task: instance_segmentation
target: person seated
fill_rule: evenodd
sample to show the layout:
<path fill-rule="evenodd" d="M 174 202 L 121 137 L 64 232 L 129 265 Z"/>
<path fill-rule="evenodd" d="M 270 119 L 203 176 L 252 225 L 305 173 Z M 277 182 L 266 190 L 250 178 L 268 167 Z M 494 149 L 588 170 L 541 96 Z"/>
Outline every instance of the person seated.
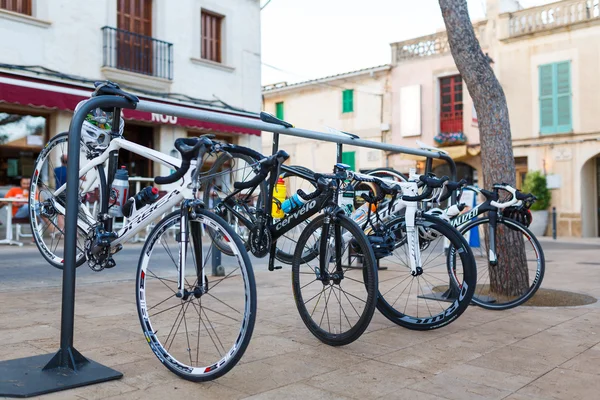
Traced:
<path fill-rule="evenodd" d="M 13 202 L 12 217 L 15 218 L 29 218 L 29 210 L 28 199 L 31 180 L 32 179 L 23 177 L 20 181 L 20 186 L 12 188 L 6 193 L 5 198 L 23 199 L 23 202 Z M 6 202 L 0 202 L 0 207 L 2 207 L 9 204 Z"/>

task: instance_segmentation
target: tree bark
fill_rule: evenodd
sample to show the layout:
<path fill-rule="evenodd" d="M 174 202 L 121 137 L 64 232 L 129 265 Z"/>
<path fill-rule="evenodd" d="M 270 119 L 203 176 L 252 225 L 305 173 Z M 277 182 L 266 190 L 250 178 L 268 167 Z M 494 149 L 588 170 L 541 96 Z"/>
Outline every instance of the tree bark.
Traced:
<path fill-rule="evenodd" d="M 473 100 L 477 113 L 480 137 L 483 183 L 489 187 L 495 183 L 507 183 L 514 186 L 516 177 L 508 110 L 504 92 L 478 42 L 469 16 L 466 0 L 439 0 L 452 56 Z M 489 267 L 490 281 L 490 290 L 496 293 L 513 296 L 523 293 L 529 287 L 528 269 L 521 235 L 509 229 L 499 229 L 496 234 L 498 265 Z"/>

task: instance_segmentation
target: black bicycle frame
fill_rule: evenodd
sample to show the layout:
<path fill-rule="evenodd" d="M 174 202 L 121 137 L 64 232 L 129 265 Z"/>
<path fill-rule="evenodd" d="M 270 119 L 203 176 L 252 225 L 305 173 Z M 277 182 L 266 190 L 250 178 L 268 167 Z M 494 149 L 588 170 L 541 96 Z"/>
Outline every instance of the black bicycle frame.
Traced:
<path fill-rule="evenodd" d="M 328 190 L 324 192 L 316 198 L 306 202 L 303 206 L 291 213 L 280 221 L 274 223 L 271 215 L 272 191 L 270 190 L 265 206 L 267 213 L 267 225 L 271 234 L 273 241 L 275 241 L 289 231 L 316 214 L 325 208 L 332 199 L 333 194 L 333 190 Z M 250 220 L 233 208 L 228 202 L 229 199 L 241 192 L 241 190 L 236 190 L 225 198 L 222 202 L 225 208 L 240 220 L 242 221 L 245 226 L 251 230 L 257 227 L 256 223 Z M 276 177 L 277 174 L 270 173 Z M 251 194 L 256 187 L 250 193 Z"/>

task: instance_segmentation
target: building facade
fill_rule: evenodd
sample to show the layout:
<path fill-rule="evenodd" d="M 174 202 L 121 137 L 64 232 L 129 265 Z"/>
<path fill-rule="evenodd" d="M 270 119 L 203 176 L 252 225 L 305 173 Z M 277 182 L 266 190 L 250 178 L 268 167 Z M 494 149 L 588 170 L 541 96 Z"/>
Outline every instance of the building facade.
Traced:
<path fill-rule="evenodd" d="M 335 130 L 350 132 L 358 135 L 363 139 L 379 142 L 386 141 L 390 128 L 389 92 L 388 87 L 390 78 L 388 65 L 385 65 L 289 85 L 281 83 L 263 87 L 264 110 L 301 128 L 336 134 Z M 283 135 L 279 135 L 279 147 L 290 154 L 289 164 L 301 165 L 316 171 L 329 172 L 336 162 L 337 144 Z M 386 156 L 382 151 L 343 145 L 342 161 L 350 165 L 356 170 L 366 170 L 386 165 Z M 273 133 L 263 132 L 262 137 L 263 153 L 271 154 Z"/>
<path fill-rule="evenodd" d="M 564 0 L 542 6 L 523 9 L 515 0 L 487 0 L 487 20 L 474 23 L 475 32 L 506 95 L 509 111 L 517 176 L 517 187 L 521 185 L 527 171 L 540 170 L 546 175 L 552 194 L 552 205 L 557 211 L 557 230 L 559 236 L 600 237 L 600 122 L 596 116 L 600 103 L 600 78 L 597 73 L 600 66 L 600 10 L 598 2 L 593 0 Z M 475 183 L 482 162 L 479 156 L 479 135 L 475 110 L 452 59 L 445 31 L 436 34 L 392 44 L 392 135 L 394 143 L 411 145 L 410 141 L 416 138 L 430 145 L 440 145 L 439 138 L 446 132 L 459 131 L 463 133 L 464 144 L 446 147 L 459 166 L 459 177 L 471 177 Z M 411 165 L 406 156 L 396 156 L 392 165 L 399 169 L 419 164 L 415 159 Z"/>
<path fill-rule="evenodd" d="M 43 145 L 53 136 L 68 129 L 75 105 L 91 94 L 94 81 L 107 79 L 121 84 L 124 89 L 136 94 L 142 99 L 255 118 L 261 108 L 260 85 L 260 6 L 258 0 L 181 0 L 176 4 L 163 0 L 108 0 L 89 2 L 26 0 L 7 0 L 0 3 L 0 35 L 4 38 L 0 44 L 0 186 L 12 185 L 22 176 L 28 176 Z M 231 142 L 260 148 L 260 131 L 125 110 L 125 138 L 172 155 L 175 138 L 211 133 Z M 148 177 L 169 173 L 166 169 L 134 154 L 123 151 L 119 161 L 128 166 L 130 175 Z"/>
<path fill-rule="evenodd" d="M 596 0 L 564 0 L 542 6 L 523 9 L 517 0 L 487 0 L 486 20 L 473 22 L 475 33 L 505 93 L 508 104 L 517 176 L 517 186 L 521 188 L 526 172 L 540 170 L 546 175 L 552 195 L 552 205 L 557 210 L 557 228 L 559 236 L 600 237 L 600 120 L 596 117 L 600 104 L 600 46 L 600 3 Z M 431 146 L 444 147 L 458 164 L 458 177 L 482 186 L 479 130 L 475 107 L 451 55 L 446 32 L 440 32 L 391 44 L 392 60 L 390 67 L 376 73 L 374 78 L 368 69 L 363 73 L 351 73 L 293 85 L 273 85 L 263 88 L 266 110 L 280 115 L 296 125 L 322 131 L 328 126 L 358 134 L 364 139 L 379 140 L 415 148 L 417 140 Z M 285 138 L 281 145 L 296 155 L 294 162 L 325 171 L 335 160 L 335 145 Z M 368 149 L 357 149 L 356 170 L 388 166 L 405 173 L 413 167 L 423 170 L 424 158 L 398 154 L 376 155 Z M 347 90 L 353 90 L 359 101 L 354 115 L 343 113 Z M 434 161 L 435 172 L 441 174 L 450 172 L 445 164 Z M 382 93 L 381 113 L 377 113 L 376 98 L 365 92 Z M 363 115 L 360 101 L 371 102 L 369 115 Z M 264 137 L 262 146 L 265 152 L 270 152 L 270 137 Z"/>

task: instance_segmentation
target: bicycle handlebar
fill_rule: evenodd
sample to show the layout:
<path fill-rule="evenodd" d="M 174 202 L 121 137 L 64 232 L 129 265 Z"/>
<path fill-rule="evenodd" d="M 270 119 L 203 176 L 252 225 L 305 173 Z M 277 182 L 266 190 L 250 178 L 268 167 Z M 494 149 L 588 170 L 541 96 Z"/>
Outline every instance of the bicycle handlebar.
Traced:
<path fill-rule="evenodd" d="M 497 208 L 502 209 L 509 207 L 516 204 L 519 200 L 517 195 L 517 191 L 518 190 L 507 184 L 493 184 L 493 188 L 497 190 L 504 190 L 511 193 L 512 197 L 509 201 L 502 203 L 497 202 L 493 200 L 490 201 L 490 205 Z"/>
<path fill-rule="evenodd" d="M 187 172 L 191 164 L 191 160 L 196 157 L 202 157 L 205 153 L 211 149 L 213 142 L 207 137 L 200 137 L 198 138 L 182 138 L 176 139 L 174 145 L 181 155 L 182 159 L 182 163 L 179 168 L 175 167 L 175 172 L 168 176 L 159 176 L 155 177 L 154 182 L 157 184 L 168 184 L 176 182 L 182 178 Z"/>
<path fill-rule="evenodd" d="M 437 201 L 440 203 L 446 200 L 451 197 L 452 193 L 460 189 L 462 190 L 463 187 L 467 185 L 467 180 L 463 179 L 458 182 L 446 181 L 444 187 L 446 191 L 443 195 L 439 196 Z"/>
<path fill-rule="evenodd" d="M 283 150 L 279 150 L 276 154 L 270 156 L 262 159 L 257 162 L 260 164 L 260 171 L 254 178 L 247 182 L 235 182 L 233 186 L 238 190 L 251 188 L 257 186 L 260 182 L 266 178 L 271 171 L 282 163 L 289 158 L 289 154 Z M 245 151 L 250 150 L 254 152 L 253 150 L 245 148 L 241 148 Z M 237 146 L 239 151 L 240 147 Z"/>

